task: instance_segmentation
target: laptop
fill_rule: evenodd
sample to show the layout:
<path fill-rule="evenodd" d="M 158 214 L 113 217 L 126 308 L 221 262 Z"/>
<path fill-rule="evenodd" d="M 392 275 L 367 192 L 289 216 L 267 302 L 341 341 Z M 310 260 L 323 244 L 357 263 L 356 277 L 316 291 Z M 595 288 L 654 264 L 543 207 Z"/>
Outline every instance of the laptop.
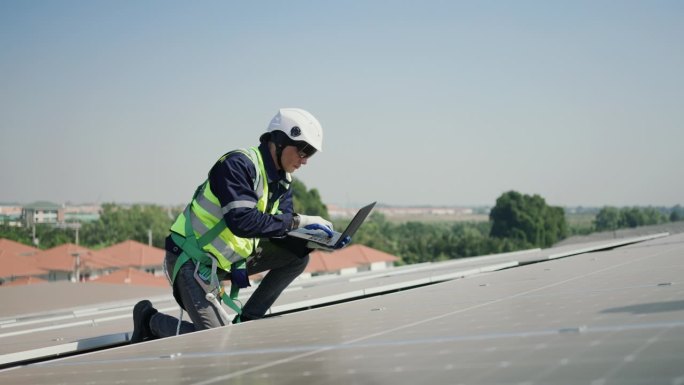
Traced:
<path fill-rule="evenodd" d="M 333 249 L 347 236 L 352 237 L 367 217 L 376 203 L 374 202 L 363 207 L 359 210 L 346 228 L 342 233 L 334 231 L 332 237 L 329 237 L 326 233 L 321 230 L 310 230 L 302 228 L 292 230 L 287 234 L 290 236 L 307 240 L 325 248 Z"/>

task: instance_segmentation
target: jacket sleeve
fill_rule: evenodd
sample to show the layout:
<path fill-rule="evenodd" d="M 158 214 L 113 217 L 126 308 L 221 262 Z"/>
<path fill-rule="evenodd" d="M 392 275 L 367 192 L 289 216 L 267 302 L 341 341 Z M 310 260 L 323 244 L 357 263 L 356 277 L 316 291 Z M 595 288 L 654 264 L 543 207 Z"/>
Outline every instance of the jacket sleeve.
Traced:
<path fill-rule="evenodd" d="M 216 164 L 209 173 L 209 179 L 212 191 L 224 209 L 224 217 L 227 226 L 235 235 L 245 238 L 266 238 L 284 235 L 290 228 L 292 221 L 292 212 L 287 212 L 283 210 L 283 214 L 273 215 L 259 212 L 257 208 L 258 195 L 253 186 L 253 181 L 256 176 L 257 171 L 253 163 L 243 153 L 236 153 L 228 156 L 221 162 Z"/>
<path fill-rule="evenodd" d="M 279 209 L 281 213 L 286 213 L 294 215 L 293 203 L 292 196 L 292 188 L 291 188 L 280 198 Z"/>

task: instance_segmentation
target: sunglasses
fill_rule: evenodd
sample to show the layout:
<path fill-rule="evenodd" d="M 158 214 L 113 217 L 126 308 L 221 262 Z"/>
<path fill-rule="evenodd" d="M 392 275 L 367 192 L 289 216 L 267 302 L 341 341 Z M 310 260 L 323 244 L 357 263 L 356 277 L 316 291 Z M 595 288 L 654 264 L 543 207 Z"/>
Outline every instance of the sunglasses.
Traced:
<path fill-rule="evenodd" d="M 300 158 L 305 159 L 303 158 L 308 158 L 315 154 L 317 151 L 314 147 L 305 142 L 300 142 L 295 145 L 297 149 L 298 154 Z"/>

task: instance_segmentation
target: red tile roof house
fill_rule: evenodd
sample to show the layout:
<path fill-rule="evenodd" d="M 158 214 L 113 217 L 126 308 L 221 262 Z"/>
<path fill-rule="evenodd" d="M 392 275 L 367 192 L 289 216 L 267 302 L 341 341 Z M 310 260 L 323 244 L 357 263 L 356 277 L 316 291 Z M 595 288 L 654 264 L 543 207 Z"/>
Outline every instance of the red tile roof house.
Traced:
<path fill-rule="evenodd" d="M 132 240 L 126 241 L 98 251 L 93 250 L 72 244 L 66 244 L 44 251 L 15 242 L 0 238 L 0 284 L 9 284 L 18 285 L 48 281 L 76 280 L 76 257 L 78 256 L 80 267 L 78 273 L 80 281 L 89 280 L 111 275 L 108 279 L 99 280 L 103 282 L 152 286 L 168 286 L 162 267 L 165 251 L 161 249 L 149 246 Z M 139 275 L 131 270 L 140 271 Z"/>
<path fill-rule="evenodd" d="M 39 249 L 6 239 L 0 237 L 0 285 L 6 285 L 11 284 L 16 281 L 15 285 L 24 282 L 31 283 L 36 282 L 36 279 L 28 279 L 33 276 L 40 277 L 47 277 L 48 272 L 38 267 L 36 257 Z"/>
<path fill-rule="evenodd" d="M 106 275 L 122 267 L 121 263 L 103 251 L 97 251 L 73 244 L 69 243 L 36 253 L 37 266 L 42 269 L 48 271 L 48 281 L 66 280 L 75 281 L 87 280 L 102 275 Z"/>
<path fill-rule="evenodd" d="M 317 250 L 310 254 L 310 260 L 302 277 L 330 274 L 346 275 L 364 271 L 374 271 L 383 270 L 393 266 L 399 258 L 384 252 L 362 245 L 352 245 L 345 248 L 331 252 L 325 252 Z"/>
<path fill-rule="evenodd" d="M 0 244 L 0 257 L 19 253 L 26 257 L 30 254 L 34 264 L 20 265 L 17 258 L 11 257 L 9 262 L 0 264 L 0 274 L 8 274 L 15 277 L 17 284 L 37 282 L 37 279 L 18 279 L 22 277 L 36 277 L 51 281 L 64 280 L 76 281 L 76 255 L 80 261 L 79 280 L 95 280 L 102 282 L 151 286 L 168 286 L 161 267 L 164 257 L 164 250 L 148 246 L 135 241 L 126 241 L 102 250 L 96 251 L 72 244 L 67 244 L 43 251 L 11 241 L 3 240 Z M 392 266 L 400 258 L 362 245 L 352 245 L 346 248 L 332 252 L 315 251 L 311 253 L 310 261 L 301 278 L 319 275 L 330 274 L 344 275 L 364 271 L 373 271 L 382 270 Z M 260 281 L 264 276 L 260 274 L 249 277 L 254 282 Z M 13 270 L 9 271 L 9 266 L 13 266 Z"/>
<path fill-rule="evenodd" d="M 163 266 L 165 255 L 165 250 L 147 245 L 133 240 L 128 240 L 100 250 L 120 262 L 120 267 L 131 267 L 151 274 L 158 277 L 164 277 Z"/>

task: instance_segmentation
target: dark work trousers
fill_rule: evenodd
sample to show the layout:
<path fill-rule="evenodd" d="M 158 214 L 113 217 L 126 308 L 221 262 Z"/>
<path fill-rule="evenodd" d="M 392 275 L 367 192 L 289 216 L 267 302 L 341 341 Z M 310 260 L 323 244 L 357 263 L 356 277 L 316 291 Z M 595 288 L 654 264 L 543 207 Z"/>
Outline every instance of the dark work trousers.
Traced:
<path fill-rule="evenodd" d="M 247 259 L 247 270 L 249 275 L 269 271 L 245 304 L 242 310 L 244 319 L 250 320 L 262 318 L 287 286 L 304 271 L 309 261 L 308 250 L 299 240 L 288 238 L 284 240 L 264 240 L 260 242 L 261 253 Z M 184 308 L 192 322 L 182 321 L 179 332 L 183 334 L 230 324 L 231 320 L 225 319 L 215 305 L 205 298 L 206 293 L 196 280 L 194 276 L 195 266 L 194 262 L 188 261 L 180 269 L 177 274 L 174 285 L 174 295 L 179 304 Z M 178 318 L 162 313 L 157 313 L 150 319 L 150 328 L 153 334 L 158 337 L 166 337 L 176 335 L 178 324 Z M 171 253 L 167 252 L 165 260 L 167 271 L 172 274 L 175 263 L 178 257 Z"/>

